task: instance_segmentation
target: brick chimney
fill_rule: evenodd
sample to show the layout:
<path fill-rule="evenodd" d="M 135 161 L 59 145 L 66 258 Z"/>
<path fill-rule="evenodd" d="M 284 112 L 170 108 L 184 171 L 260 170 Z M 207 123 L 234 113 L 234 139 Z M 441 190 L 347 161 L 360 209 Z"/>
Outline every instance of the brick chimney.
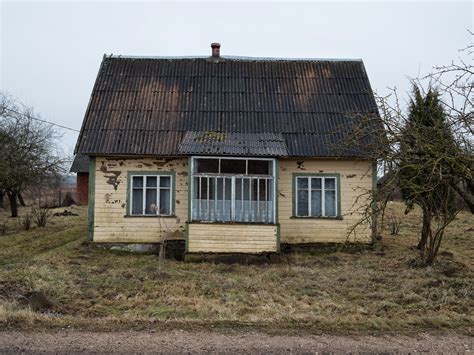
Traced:
<path fill-rule="evenodd" d="M 221 47 L 220 43 L 214 42 L 216 43 L 211 43 L 212 53 L 212 57 L 215 58 L 219 58 L 220 56 L 220 47 Z"/>

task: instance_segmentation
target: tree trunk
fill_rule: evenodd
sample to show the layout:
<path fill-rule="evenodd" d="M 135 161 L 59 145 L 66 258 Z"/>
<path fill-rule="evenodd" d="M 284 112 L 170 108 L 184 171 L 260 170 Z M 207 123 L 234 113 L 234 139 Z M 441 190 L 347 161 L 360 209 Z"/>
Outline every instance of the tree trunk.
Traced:
<path fill-rule="evenodd" d="M 433 239 L 432 245 L 429 246 L 429 249 L 426 258 L 426 264 L 428 265 L 432 265 L 438 253 L 441 242 L 444 232 L 444 227 L 442 227 L 442 229 L 438 231 Z"/>
<path fill-rule="evenodd" d="M 431 214 L 429 209 L 427 208 L 423 208 L 422 225 L 421 237 L 417 247 L 420 251 L 420 255 L 423 260 L 424 260 L 425 256 L 425 252 L 426 244 L 429 238 L 429 236 L 431 232 Z"/>
<path fill-rule="evenodd" d="M 18 192 L 14 190 L 7 190 L 7 195 L 10 203 L 11 213 L 11 217 L 18 217 L 18 209 L 17 198 Z"/>
<path fill-rule="evenodd" d="M 22 207 L 26 207 L 26 205 L 23 198 L 21 193 L 18 193 L 18 199 L 19 203 Z"/>

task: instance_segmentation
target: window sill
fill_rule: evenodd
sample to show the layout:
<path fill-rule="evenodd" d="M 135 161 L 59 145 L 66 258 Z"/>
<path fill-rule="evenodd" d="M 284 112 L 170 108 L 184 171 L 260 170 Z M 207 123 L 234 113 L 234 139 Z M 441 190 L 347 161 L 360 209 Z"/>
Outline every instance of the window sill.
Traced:
<path fill-rule="evenodd" d="M 319 217 L 313 216 L 291 216 L 290 219 L 306 219 L 325 220 L 343 220 L 343 217 L 341 216 L 317 216 Z"/>
<path fill-rule="evenodd" d="M 248 222 L 228 221 L 200 221 L 192 220 L 194 221 L 189 221 L 186 223 L 191 224 L 202 224 L 213 225 L 217 224 L 238 225 L 255 225 L 272 226 L 276 226 L 280 224 L 274 223 L 254 222 Z"/>
<path fill-rule="evenodd" d="M 177 218 L 177 216 L 175 215 L 124 215 L 124 218 Z"/>

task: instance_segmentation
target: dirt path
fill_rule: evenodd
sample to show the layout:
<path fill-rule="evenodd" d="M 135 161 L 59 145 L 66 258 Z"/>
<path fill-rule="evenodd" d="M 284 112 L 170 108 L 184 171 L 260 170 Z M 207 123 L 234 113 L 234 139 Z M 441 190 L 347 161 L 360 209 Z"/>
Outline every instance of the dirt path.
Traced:
<path fill-rule="evenodd" d="M 273 336 L 254 332 L 240 333 L 235 332 L 227 333 L 175 331 L 165 332 L 124 332 L 102 333 L 71 331 L 42 333 L 12 332 L 0 332 L 0 353 L 22 352 L 20 353 L 41 352 L 69 353 L 74 352 L 139 352 L 143 353 L 152 352 L 249 353 L 316 353 L 329 352 L 334 353 L 357 352 L 390 352 L 466 353 L 473 351 L 473 337 L 449 334 L 441 335 L 420 334 L 414 337 L 402 336 L 295 336 Z"/>

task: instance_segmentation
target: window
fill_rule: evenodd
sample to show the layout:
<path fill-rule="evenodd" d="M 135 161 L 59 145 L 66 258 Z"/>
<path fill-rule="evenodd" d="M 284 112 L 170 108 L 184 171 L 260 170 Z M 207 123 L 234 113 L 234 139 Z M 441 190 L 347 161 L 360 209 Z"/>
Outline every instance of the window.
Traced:
<path fill-rule="evenodd" d="M 320 176 L 315 177 L 309 176 L 296 176 L 295 212 L 296 216 L 303 217 L 337 217 L 340 212 L 337 207 L 338 205 L 337 176 L 322 177 Z"/>
<path fill-rule="evenodd" d="M 192 196 L 191 206 L 192 220 L 201 221 L 266 223 L 274 223 L 275 205 L 274 161 L 270 159 L 223 158 L 192 158 L 192 169 L 193 173 L 191 190 Z"/>
<path fill-rule="evenodd" d="M 131 177 L 130 215 L 172 215 L 172 175 L 139 175 L 133 174 Z"/>

